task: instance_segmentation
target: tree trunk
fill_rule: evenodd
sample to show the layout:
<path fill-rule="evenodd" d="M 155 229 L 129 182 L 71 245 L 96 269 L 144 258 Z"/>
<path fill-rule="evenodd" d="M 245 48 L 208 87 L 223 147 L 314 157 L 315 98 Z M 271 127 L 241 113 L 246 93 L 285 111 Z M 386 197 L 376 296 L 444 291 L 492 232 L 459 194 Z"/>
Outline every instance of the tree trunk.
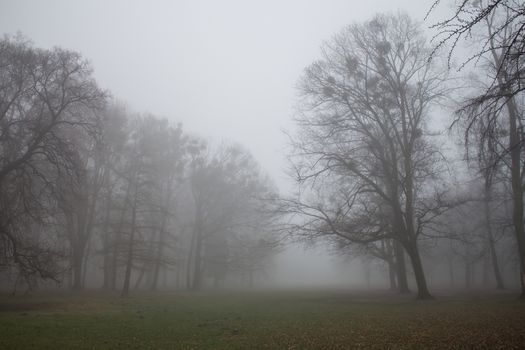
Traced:
<path fill-rule="evenodd" d="M 137 184 L 135 184 L 135 189 L 134 200 L 132 208 L 132 213 L 130 234 L 128 246 L 128 250 L 126 266 L 122 292 L 120 297 L 126 297 L 129 295 L 129 291 L 133 258 L 134 240 L 134 236 L 136 228 L 136 210 L 138 193 L 137 192 Z"/>
<path fill-rule="evenodd" d="M 396 264 L 396 269 L 398 286 L 400 294 L 406 294 L 411 292 L 408 286 L 405 258 L 404 249 L 402 245 L 396 240 L 394 240 L 394 248 Z"/>
<path fill-rule="evenodd" d="M 152 279 L 151 290 L 154 291 L 157 289 L 158 281 L 159 274 L 162 262 L 163 251 L 165 242 L 165 229 L 167 217 L 166 212 L 164 214 L 160 229 L 157 247 L 157 252 L 155 261 L 153 269 L 153 275 Z"/>
<path fill-rule="evenodd" d="M 103 226 L 103 262 L 103 275 L 104 273 L 103 282 L 103 289 L 110 289 L 111 282 L 111 274 L 110 261 L 111 263 L 110 254 L 110 238 L 109 225 L 111 210 L 111 189 L 108 188 L 108 193 L 106 201 L 106 208 Z"/>
<path fill-rule="evenodd" d="M 186 289 L 190 290 L 192 285 L 192 272 L 193 260 L 194 262 L 193 256 L 195 253 L 195 243 L 196 237 L 194 232 L 191 237 L 190 248 L 188 253 L 188 257 L 186 261 Z"/>
<path fill-rule="evenodd" d="M 491 50 L 495 65 L 498 69 L 497 79 L 499 84 L 504 87 L 501 92 L 503 96 L 510 96 L 506 101 L 505 105 L 507 109 L 509 118 L 509 150 L 511 158 L 511 167 L 510 165 L 513 209 L 513 225 L 518 248 L 518 252 L 520 272 L 520 287 L 521 291 L 520 298 L 525 300 L 525 240 L 523 190 L 521 175 L 521 164 L 522 142 L 521 132 L 518 128 L 519 111 L 515 99 L 510 92 L 508 88 L 504 88 L 509 81 L 508 73 L 503 69 L 502 62 L 502 54 L 498 54 L 492 33 L 492 27 L 489 23 L 488 28 L 490 38 Z"/>
<path fill-rule="evenodd" d="M 131 183 L 129 183 L 127 187 L 119 220 L 119 223 L 115 232 L 114 231 L 112 246 L 113 246 L 112 253 L 110 285 L 110 290 L 116 290 L 117 283 L 118 267 L 119 246 L 121 242 L 120 242 L 124 225 L 125 216 L 128 203 L 129 195 L 131 191 Z"/>
<path fill-rule="evenodd" d="M 85 288 L 86 284 L 86 280 L 88 264 L 89 259 L 90 255 L 91 245 L 92 244 L 88 243 L 85 249 L 83 262 L 82 269 L 82 274 L 81 278 L 82 282 L 81 287 L 84 288 Z"/>
<path fill-rule="evenodd" d="M 499 289 L 505 289 L 503 279 L 500 271 L 499 264 L 494 244 L 490 244 L 489 248 L 490 248 L 491 259 L 492 265 L 494 271 L 494 275 L 496 280 L 496 288 Z"/>
<path fill-rule="evenodd" d="M 148 263 L 146 262 L 144 262 L 142 268 L 141 267 L 140 272 L 139 276 L 136 281 L 134 286 L 134 290 L 138 290 L 140 287 L 144 278 L 147 268 Z"/>
<path fill-rule="evenodd" d="M 78 247 L 73 248 L 72 267 L 72 272 L 73 278 L 72 289 L 77 291 L 82 289 L 82 284 L 83 258 L 82 254 L 77 251 L 81 248 Z"/>
<path fill-rule="evenodd" d="M 162 219 L 160 229 L 158 242 L 157 249 L 157 255 L 155 261 L 153 273 L 153 280 L 151 286 L 152 291 L 156 290 L 157 288 L 159 273 L 161 267 L 162 261 L 163 251 L 165 243 L 165 237 L 166 233 L 165 230 L 168 218 L 168 213 L 170 206 L 172 192 L 171 185 L 172 177 L 168 176 L 167 180 L 166 189 L 166 199 L 163 208 Z"/>
<path fill-rule="evenodd" d="M 202 247 L 202 233 L 200 227 L 195 230 L 196 237 L 195 241 L 194 260 L 194 268 L 193 277 L 192 290 L 195 291 L 200 290 L 201 286 L 202 271 L 202 259 L 201 255 Z"/>
<path fill-rule="evenodd" d="M 85 265 L 90 256 L 86 251 L 88 246 L 93 228 L 96 206 L 100 184 L 97 182 L 100 175 L 100 168 L 96 167 L 95 172 L 96 176 L 93 178 L 90 190 L 91 190 L 91 194 L 89 196 L 88 191 L 89 191 L 87 182 L 83 183 L 84 188 L 86 192 L 80 192 L 78 202 L 72 204 L 76 209 L 77 226 L 76 239 L 74 253 L 75 254 L 74 261 L 74 278 L 73 289 L 78 290 L 83 288 L 85 273 Z"/>
<path fill-rule="evenodd" d="M 85 237 L 87 209 L 87 198 L 82 198 L 86 200 L 79 200 L 79 202 L 73 204 L 72 221 L 77 223 L 69 226 L 76 231 L 72 235 L 73 243 L 72 255 L 73 273 L 73 284 L 72 289 L 77 291 L 82 289 L 82 277 L 84 258 L 86 243 Z"/>
<path fill-rule="evenodd" d="M 520 276 L 521 298 L 525 300 L 525 235 L 523 209 L 523 189 L 521 177 L 521 141 L 520 139 L 517 125 L 518 121 L 518 111 L 513 98 L 507 102 L 509 114 L 509 129 L 510 134 L 509 147 L 511 155 L 511 176 L 513 203 L 513 221 L 518 248 L 518 252 L 520 264 Z"/>
<path fill-rule="evenodd" d="M 397 290 L 396 275 L 397 268 L 396 267 L 394 262 L 390 260 L 386 263 L 388 264 L 388 269 L 390 286 L 390 290 L 393 291 Z"/>
<path fill-rule="evenodd" d="M 497 285 L 496 289 L 504 289 L 504 285 L 499 266 L 498 258 L 496 252 L 495 241 L 493 235 L 491 221 L 491 213 L 490 208 L 491 194 L 490 185 L 485 178 L 485 196 L 484 200 L 485 222 L 489 249 L 492 266 Z"/>
<path fill-rule="evenodd" d="M 417 243 L 414 242 L 410 244 L 406 250 L 411 260 L 412 265 L 418 291 L 417 292 L 417 299 L 423 300 L 428 299 L 433 299 L 433 298 L 428 289 L 425 277 L 421 259 L 418 250 Z"/>

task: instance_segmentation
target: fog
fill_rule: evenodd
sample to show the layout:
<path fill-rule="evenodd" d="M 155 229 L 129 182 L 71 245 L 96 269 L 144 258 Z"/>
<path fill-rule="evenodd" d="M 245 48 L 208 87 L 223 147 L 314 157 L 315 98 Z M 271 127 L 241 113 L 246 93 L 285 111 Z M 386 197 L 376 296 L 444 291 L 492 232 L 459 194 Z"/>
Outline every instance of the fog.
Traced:
<path fill-rule="evenodd" d="M 522 346 L 524 313 L 525 287 L 525 99 L 522 74 L 525 70 L 525 6 L 519 1 L 352 0 L 272 1 L 132 1 L 0 0 L 0 330 L 0 348 L 446 348 L 517 348 Z"/>
<path fill-rule="evenodd" d="M 525 70 L 525 4 L 515 0 L 369 0 L 288 1 L 0 0 L 0 349 L 72 348 L 87 349 L 171 348 L 249 349 L 446 348 L 522 348 L 525 317 L 525 94 L 522 75 Z"/>
<path fill-rule="evenodd" d="M 423 19 L 433 1 L 371 1 L 364 4 L 359 1 L 266 1 L 262 3 L 239 1 L 110 1 L 71 2 L 67 1 L 4 1 L 0 13 L 0 32 L 13 34 L 20 32 L 40 47 L 49 48 L 59 46 L 79 52 L 92 63 L 96 80 L 117 99 L 123 101 L 131 110 L 151 113 L 175 122 L 182 122 L 186 130 L 218 143 L 227 140 L 238 142 L 249 150 L 282 191 L 290 190 L 292 184 L 287 172 L 286 152 L 288 140 L 284 132 L 293 129 L 292 117 L 297 94 L 294 89 L 302 70 L 318 57 L 320 44 L 348 23 L 372 17 L 376 12 L 406 11 L 417 20 Z M 340 281 L 330 254 L 321 249 L 287 248 L 276 261 L 277 281 L 286 285 L 295 280 L 298 284 L 336 284 Z"/>
<path fill-rule="evenodd" d="M 71 2 L 67 1 L 3 1 L 0 16 L 0 32 L 14 34 L 19 31 L 39 47 L 49 48 L 58 46 L 79 52 L 93 64 L 94 75 L 102 88 L 109 89 L 114 97 L 125 102 L 134 111 L 149 112 L 176 122 L 182 122 L 188 130 L 217 141 L 225 139 L 234 140 L 246 146 L 280 186 L 286 189 L 290 180 L 283 172 L 287 167 L 283 150 L 287 144 L 287 138 L 281 131 L 294 128 L 291 119 L 296 96 L 295 85 L 304 68 L 319 57 L 320 45 L 347 24 L 372 17 L 375 13 L 403 10 L 418 20 L 423 19 L 433 1 L 374 1 L 367 2 L 365 7 L 360 1 L 267 1 L 259 3 L 248 3 L 244 1 L 110 1 Z"/>

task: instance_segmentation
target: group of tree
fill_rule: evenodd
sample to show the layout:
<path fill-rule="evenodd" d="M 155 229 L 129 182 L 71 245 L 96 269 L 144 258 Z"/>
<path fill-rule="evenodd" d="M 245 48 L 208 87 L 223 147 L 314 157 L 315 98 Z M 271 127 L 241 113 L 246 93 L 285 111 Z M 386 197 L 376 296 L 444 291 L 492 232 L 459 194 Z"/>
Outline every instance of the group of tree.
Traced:
<path fill-rule="evenodd" d="M 525 5 L 515 0 L 459 0 L 451 17 L 431 26 L 439 32 L 429 41 L 420 24 L 403 13 L 374 16 L 371 20 L 347 26 L 323 45 L 321 58 L 306 68 L 298 86 L 299 93 L 290 160 L 297 191 L 276 201 L 276 191 L 250 154 L 238 145 L 213 146 L 163 119 L 129 112 L 96 84 L 90 65 L 77 53 L 61 49 L 38 49 L 21 36 L 0 40 L 0 277 L 6 286 L 35 288 L 41 280 L 51 280 L 78 289 L 97 285 L 126 295 L 134 288 L 156 289 L 167 285 L 194 290 L 227 282 L 249 285 L 264 275 L 278 242 L 275 231 L 310 240 L 329 239 L 340 253 L 385 265 L 391 288 L 406 293 L 415 285 L 419 299 L 432 298 L 428 285 L 436 285 L 447 274 L 450 285 L 457 285 L 457 276 L 462 273 L 465 287 L 473 287 L 480 278 L 498 288 L 518 285 L 525 298 L 524 170 L 525 166 L 524 102 L 521 75 L 523 64 Z M 471 52 L 454 71 L 454 55 L 462 39 L 471 45 L 463 49 Z M 450 114 L 449 122 L 435 122 L 436 115 Z M 437 0 L 430 11 L 441 5 Z"/>
<path fill-rule="evenodd" d="M 405 293 L 413 280 L 419 299 L 433 298 L 427 286 L 437 270 L 449 271 L 450 281 L 454 285 L 454 275 L 463 270 L 467 287 L 472 286 L 477 276 L 499 288 L 505 288 L 505 277 L 511 286 L 520 278 L 521 295 L 525 298 L 525 242 L 523 206 L 525 152 L 523 128 L 524 112 L 521 72 L 523 65 L 523 4 L 518 1 L 477 1 L 459 0 L 454 17 L 433 26 L 440 30 L 432 42 L 426 39 L 422 25 L 403 13 L 376 16 L 365 22 L 347 26 L 322 46 L 320 59 L 306 68 L 298 86 L 300 98 L 295 119 L 298 131 L 292 136 L 291 169 L 297 181 L 297 192 L 283 201 L 280 210 L 288 217 L 286 230 L 295 236 L 310 239 L 328 239 L 343 253 L 383 262 L 387 268 L 391 287 Z M 458 72 L 452 70 L 452 55 L 461 37 L 473 41 L 475 52 L 463 61 Z M 443 148 L 459 140 L 464 151 L 459 159 Z M 450 113 L 449 121 L 441 126 L 434 119 L 437 114 Z M 447 112 L 451 102 L 455 104 L 454 112 Z M 441 134 L 438 128 L 449 130 Z"/>
<path fill-rule="evenodd" d="M 77 290 L 87 287 L 102 287 L 108 290 L 120 290 L 125 297 L 133 288 L 156 289 L 163 286 L 198 289 L 205 285 L 219 285 L 227 281 L 244 286 L 263 276 L 276 247 L 272 206 L 275 190 L 252 156 L 238 144 L 225 144 L 214 147 L 201 138 L 186 133 L 180 126 L 154 116 L 131 113 L 96 84 L 90 64 L 77 53 L 59 48 L 37 49 L 25 37 L 3 37 L 0 42 L 0 278 L 4 287 L 34 289 L 43 281 L 53 281 Z"/>

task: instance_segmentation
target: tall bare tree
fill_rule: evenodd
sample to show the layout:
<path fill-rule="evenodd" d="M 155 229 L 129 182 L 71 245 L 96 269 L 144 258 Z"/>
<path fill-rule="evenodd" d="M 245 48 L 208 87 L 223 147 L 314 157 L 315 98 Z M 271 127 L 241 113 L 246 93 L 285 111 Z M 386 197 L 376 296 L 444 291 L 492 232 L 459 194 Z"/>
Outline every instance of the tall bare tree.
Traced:
<path fill-rule="evenodd" d="M 10 38 L 6 37 L 0 43 L 0 219 L 1 251 L 8 255 L 7 262 L 15 265 L 23 274 L 38 274 L 44 278 L 56 278 L 56 268 L 50 268 L 49 263 L 58 263 L 59 259 L 51 259 L 52 250 L 33 236 L 34 230 L 27 230 L 26 225 L 43 225 L 55 223 L 59 209 L 57 203 L 58 184 L 65 182 L 76 184 L 83 179 L 81 164 L 78 151 L 71 139 L 74 135 L 83 135 L 87 138 L 95 137 L 99 133 L 97 111 L 104 105 L 106 94 L 95 83 L 90 65 L 77 53 L 57 48 L 50 50 L 36 49 L 23 37 Z"/>
<path fill-rule="evenodd" d="M 497 5 L 477 21 L 475 34 L 485 43 L 483 49 L 475 54 L 478 65 L 484 68 L 484 76 L 488 76 L 488 80 L 483 82 L 478 93 L 467 98 L 458 112 L 456 121 L 465 127 L 465 141 L 476 140 L 477 152 L 484 157 L 485 163 L 481 169 L 485 177 L 497 171 L 497 168 L 503 165 L 510 173 L 509 182 L 513 207 L 512 217 L 520 264 L 521 297 L 525 299 L 525 243 L 523 185 L 524 152 L 523 141 L 523 107 L 520 102 L 522 94 L 520 77 L 523 67 L 522 44 L 522 18 L 515 12 L 524 6 L 515 2 L 482 2 L 474 3 L 466 2 L 463 6 L 463 11 L 480 11 L 490 4 Z M 470 30 L 475 31 L 473 26 Z"/>
<path fill-rule="evenodd" d="M 293 143 L 295 150 L 293 164 L 299 183 L 318 188 L 311 197 L 319 204 L 306 205 L 311 223 L 322 224 L 306 229 L 314 233 L 322 232 L 338 235 L 358 243 L 364 243 L 392 237 L 403 246 L 411 261 L 418 289 L 418 299 L 430 298 L 418 246 L 418 239 L 424 232 L 425 225 L 447 208 L 441 189 L 428 181 L 437 175 L 438 153 L 429 141 L 426 128 L 432 103 L 442 97 L 445 92 L 446 73 L 433 61 L 428 60 L 430 49 L 418 24 L 404 14 L 392 15 L 378 15 L 363 24 L 350 25 L 336 35 L 322 47 L 322 58 L 307 68 L 299 86 L 301 97 L 297 122 L 299 132 Z M 338 194 L 325 189 L 334 185 Z"/>

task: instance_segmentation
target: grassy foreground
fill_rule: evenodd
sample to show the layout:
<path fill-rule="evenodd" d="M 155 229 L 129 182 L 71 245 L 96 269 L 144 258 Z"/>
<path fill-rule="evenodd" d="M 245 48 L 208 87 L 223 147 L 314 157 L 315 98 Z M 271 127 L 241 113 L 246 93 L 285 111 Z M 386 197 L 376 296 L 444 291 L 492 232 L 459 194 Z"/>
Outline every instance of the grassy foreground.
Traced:
<path fill-rule="evenodd" d="M 355 293 L 345 291 L 321 292 L 278 292 L 199 294 L 154 294 L 137 296 L 126 299 L 102 295 L 64 296 L 35 296 L 28 298 L 0 297 L 0 349 L 300 349 L 445 348 L 500 349 L 525 348 L 525 303 L 516 301 L 515 296 L 506 294 L 482 298 L 463 297 L 443 298 L 428 302 L 417 302 L 412 299 L 394 295 Z"/>

